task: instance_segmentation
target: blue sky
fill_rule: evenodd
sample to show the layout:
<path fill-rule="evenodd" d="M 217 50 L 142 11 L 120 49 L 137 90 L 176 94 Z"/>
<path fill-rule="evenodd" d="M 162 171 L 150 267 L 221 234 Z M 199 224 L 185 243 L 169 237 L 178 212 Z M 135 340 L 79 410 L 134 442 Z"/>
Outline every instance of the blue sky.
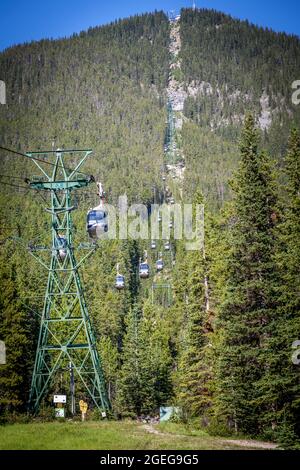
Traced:
<path fill-rule="evenodd" d="M 181 7 L 188 7 L 192 5 L 192 1 L 186 0 L 135 0 L 131 1 L 111 0 L 31 0 L 2 0 L 0 6 L 0 16 L 1 20 L 0 33 L 0 50 L 19 43 L 46 38 L 56 38 L 69 36 L 74 32 L 79 32 L 89 27 L 107 23 L 116 19 L 126 17 L 138 13 L 157 10 L 169 11 L 173 9 L 180 10 Z M 242 19 L 247 19 L 256 24 L 269 27 L 277 31 L 284 31 L 300 35 L 300 0 L 200 0 L 195 2 L 198 7 L 213 8 L 225 12 Z"/>

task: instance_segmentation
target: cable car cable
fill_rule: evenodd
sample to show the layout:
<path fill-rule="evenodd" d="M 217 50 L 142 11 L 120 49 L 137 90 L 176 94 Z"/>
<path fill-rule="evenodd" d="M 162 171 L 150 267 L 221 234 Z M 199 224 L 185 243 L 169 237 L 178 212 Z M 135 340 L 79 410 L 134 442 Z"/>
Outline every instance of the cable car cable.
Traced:
<path fill-rule="evenodd" d="M 3 185 L 4 185 L 20 189 L 29 191 L 30 190 L 34 190 L 41 198 L 43 202 L 43 203 L 47 203 L 47 201 L 43 196 L 40 191 L 35 190 L 35 189 L 28 186 L 28 187 L 16 185 L 11 183 L 8 183 L 0 181 L 0 188 L 2 184 Z M 22 193 L 25 194 L 25 191 Z"/>
<path fill-rule="evenodd" d="M 32 190 L 36 191 L 36 195 L 37 194 L 42 198 L 43 202 L 43 203 L 47 202 L 45 198 L 43 196 L 40 191 L 35 190 L 35 188 L 31 188 L 30 186 L 26 186 L 28 187 L 17 185 L 12 183 L 8 183 L 6 182 L 0 181 L 0 188 L 2 184 L 3 185 L 4 185 L 20 189 L 30 191 L 28 190 Z M 23 178 L 19 178 L 22 179 L 24 182 L 24 179 Z M 0 176 L 1 178 L 1 174 Z"/>
<path fill-rule="evenodd" d="M 31 188 L 29 187 L 21 186 L 10 183 L 2 182 L 1 180 L 0 184 L 0 188 L 2 184 L 3 185 L 14 187 L 20 189 L 30 190 Z"/>
<path fill-rule="evenodd" d="M 0 178 L 6 178 L 20 180 L 24 182 L 26 180 L 24 179 L 26 178 L 22 177 L 7 175 L 0 175 Z"/>
<path fill-rule="evenodd" d="M 43 201 L 43 203 L 47 203 L 47 201 L 41 193 L 40 191 L 34 189 L 29 186 L 25 188 L 25 187 L 7 183 L 0 181 L 0 185 L 2 184 L 7 185 L 24 189 L 28 189 L 35 190 L 38 195 L 40 196 Z M 9 175 L 0 175 L 0 178 L 5 178 L 16 179 L 26 182 L 26 179 L 21 177 L 17 177 Z"/>
<path fill-rule="evenodd" d="M 47 165 L 51 165 L 53 168 L 54 166 L 55 168 L 56 164 L 41 159 L 36 157 L 30 157 L 30 156 L 20 152 L 0 146 L 0 150 L 3 150 L 12 153 L 16 155 L 22 156 L 31 160 L 34 160 L 43 163 Z M 78 171 L 77 173 L 87 177 L 89 177 L 91 176 L 84 173 Z M 66 170 L 71 170 L 67 168 L 60 165 L 57 165 L 57 168 L 62 168 Z"/>

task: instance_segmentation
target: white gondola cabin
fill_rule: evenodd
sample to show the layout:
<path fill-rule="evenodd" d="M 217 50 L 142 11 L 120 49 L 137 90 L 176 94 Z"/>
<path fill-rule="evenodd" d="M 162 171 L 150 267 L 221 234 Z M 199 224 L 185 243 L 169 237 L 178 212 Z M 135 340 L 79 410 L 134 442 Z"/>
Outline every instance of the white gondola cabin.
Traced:
<path fill-rule="evenodd" d="M 161 259 L 157 261 L 156 264 L 156 269 L 159 273 L 160 272 L 164 269 L 164 264 L 162 260 Z"/>
<path fill-rule="evenodd" d="M 100 238 L 102 234 L 106 233 L 108 230 L 108 219 L 107 212 L 100 206 L 98 206 L 88 212 L 87 219 L 87 231 L 90 237 L 90 238 L 95 239 Z"/>
<path fill-rule="evenodd" d="M 148 263 L 142 262 L 144 263 L 140 263 L 139 268 L 139 275 L 141 279 L 145 279 L 149 278 L 150 271 Z"/>
<path fill-rule="evenodd" d="M 67 254 L 67 241 L 65 237 L 66 236 L 60 235 L 55 239 L 55 248 L 60 259 L 62 260 L 66 258 Z"/>
<path fill-rule="evenodd" d="M 123 290 L 125 287 L 125 279 L 123 275 L 118 274 L 116 277 L 115 284 L 116 289 L 121 290 Z"/>
<path fill-rule="evenodd" d="M 99 206 L 93 207 L 95 208 L 90 209 L 87 215 L 87 231 L 91 239 L 96 239 L 100 238 L 104 233 L 108 232 L 108 214 L 105 208 L 104 202 L 105 200 L 105 194 L 101 183 L 97 183 L 98 189 L 98 194 L 100 198 L 100 202 Z"/>

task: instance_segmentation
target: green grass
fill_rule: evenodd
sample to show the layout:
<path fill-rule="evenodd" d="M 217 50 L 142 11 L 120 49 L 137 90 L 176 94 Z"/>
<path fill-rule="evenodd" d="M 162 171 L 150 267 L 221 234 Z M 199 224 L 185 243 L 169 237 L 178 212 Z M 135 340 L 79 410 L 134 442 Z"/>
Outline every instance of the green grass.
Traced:
<path fill-rule="evenodd" d="M 217 438 L 210 436 L 203 431 L 195 431 L 187 430 L 181 425 L 171 424 L 158 425 L 153 428 L 161 434 L 153 434 L 146 430 L 143 425 L 135 422 L 127 421 L 107 422 L 60 422 L 17 424 L 0 426 L 0 450 L 55 450 L 139 450 L 169 450 L 203 450 L 242 449 L 234 444 L 224 442 L 224 439 Z"/>

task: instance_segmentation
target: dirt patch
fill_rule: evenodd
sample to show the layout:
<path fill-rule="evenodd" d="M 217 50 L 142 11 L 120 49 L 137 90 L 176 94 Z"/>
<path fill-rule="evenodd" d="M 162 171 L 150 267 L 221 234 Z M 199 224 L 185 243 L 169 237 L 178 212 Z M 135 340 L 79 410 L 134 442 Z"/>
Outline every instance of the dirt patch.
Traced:
<path fill-rule="evenodd" d="M 161 436 L 165 436 L 169 434 L 163 433 L 161 432 L 156 429 L 151 425 L 150 424 L 146 424 L 142 426 L 143 428 L 144 429 L 151 434 L 159 435 Z"/>
<path fill-rule="evenodd" d="M 278 445 L 273 443 L 267 442 L 256 441 L 248 440 L 222 440 L 221 442 L 225 444 L 230 444 L 239 446 L 243 447 L 261 449 L 270 450 L 274 450 L 278 448 Z"/>
<path fill-rule="evenodd" d="M 278 448 L 278 445 L 270 442 L 266 442 L 249 440 L 237 440 L 223 439 L 218 441 L 226 446 L 226 444 L 238 446 L 248 448 L 259 449 L 270 450 L 274 450 Z M 177 434 L 161 432 L 156 429 L 150 424 L 146 424 L 142 426 L 144 430 L 151 434 L 162 436 L 172 436 L 188 438 L 186 437 L 190 437 L 186 435 L 181 434 Z M 199 436 L 190 436 L 191 437 L 195 437 L 200 438 Z"/>

